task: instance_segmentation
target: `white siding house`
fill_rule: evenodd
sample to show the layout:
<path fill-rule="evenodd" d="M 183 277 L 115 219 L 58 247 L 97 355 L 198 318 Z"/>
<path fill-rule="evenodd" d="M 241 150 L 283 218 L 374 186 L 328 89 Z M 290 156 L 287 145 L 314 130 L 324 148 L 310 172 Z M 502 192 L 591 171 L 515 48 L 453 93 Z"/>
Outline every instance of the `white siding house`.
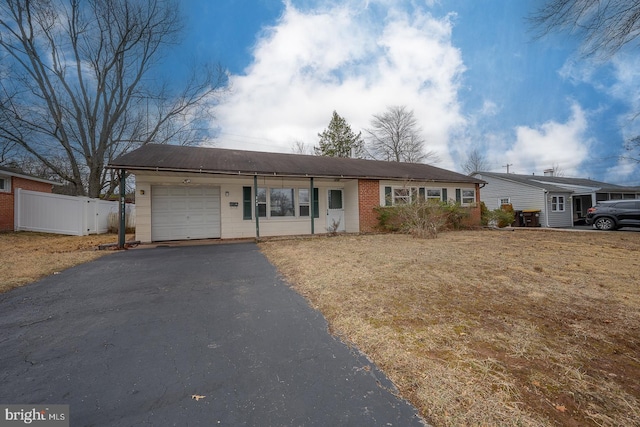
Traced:
<path fill-rule="evenodd" d="M 374 232 L 378 224 L 376 208 L 382 205 L 400 203 L 403 196 L 411 198 L 430 194 L 442 201 L 455 200 L 470 211 L 470 224 L 480 222 L 479 191 L 480 179 L 424 164 L 379 161 L 211 148 L 148 144 L 113 160 L 108 167 L 127 171 L 136 177 L 136 239 L 142 242 L 218 238 L 223 239 L 315 234 L 338 232 Z M 397 199 L 387 200 L 387 193 L 396 192 Z"/>
<path fill-rule="evenodd" d="M 545 227 L 567 227 L 583 220 L 589 207 L 594 206 L 597 201 L 613 199 L 627 199 L 640 198 L 640 189 L 633 187 L 626 187 L 580 178 L 557 177 L 552 175 L 527 175 L 487 172 L 478 172 L 472 175 L 486 182 L 481 191 L 481 200 L 489 210 L 495 209 L 506 203 L 511 204 L 515 210 L 540 210 L 540 226 Z"/>

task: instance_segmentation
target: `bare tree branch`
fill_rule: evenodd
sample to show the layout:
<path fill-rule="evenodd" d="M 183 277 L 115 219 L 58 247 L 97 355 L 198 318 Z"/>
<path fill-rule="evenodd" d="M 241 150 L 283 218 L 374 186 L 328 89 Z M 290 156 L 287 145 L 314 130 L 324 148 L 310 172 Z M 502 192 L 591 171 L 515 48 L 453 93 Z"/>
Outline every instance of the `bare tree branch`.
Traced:
<path fill-rule="evenodd" d="M 97 197 L 104 191 L 111 193 L 117 186 L 117 181 L 103 169 L 111 159 L 133 148 L 150 142 L 187 144 L 195 142 L 202 133 L 202 122 L 212 117 L 211 108 L 217 93 L 225 88 L 228 74 L 219 67 L 199 68 L 177 94 L 168 85 L 152 86 L 152 71 L 162 58 L 164 48 L 175 43 L 183 28 L 177 4 L 174 0 L 52 0 L 48 1 L 6 0 L 0 5 L 0 51 L 7 66 L 7 77 L 0 80 L 0 139 L 3 144 L 16 144 L 64 180 L 72 184 L 78 194 Z M 66 159 L 63 166 L 51 159 Z"/>
<path fill-rule="evenodd" d="M 600 56 L 605 59 L 610 57 L 640 36 L 640 2 L 633 0 L 547 0 L 543 7 L 539 8 L 529 19 L 538 32 L 538 38 L 556 31 L 564 31 L 583 37 L 583 44 L 582 48 L 584 56 Z"/>
<path fill-rule="evenodd" d="M 465 162 L 461 166 L 463 171 L 469 175 L 470 175 L 476 172 L 488 171 L 490 166 L 484 155 L 476 148 L 470 151 Z"/>

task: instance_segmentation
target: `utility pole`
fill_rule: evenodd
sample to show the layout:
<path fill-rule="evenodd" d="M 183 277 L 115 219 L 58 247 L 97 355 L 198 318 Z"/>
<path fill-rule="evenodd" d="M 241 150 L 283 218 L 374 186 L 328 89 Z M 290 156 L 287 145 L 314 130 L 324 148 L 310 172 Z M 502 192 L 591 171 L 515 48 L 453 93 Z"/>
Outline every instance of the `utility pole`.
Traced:
<path fill-rule="evenodd" d="M 514 164 L 506 164 L 508 165 L 504 165 L 501 167 L 506 167 L 507 171 L 508 174 L 509 172 L 510 165 L 511 166 Z"/>

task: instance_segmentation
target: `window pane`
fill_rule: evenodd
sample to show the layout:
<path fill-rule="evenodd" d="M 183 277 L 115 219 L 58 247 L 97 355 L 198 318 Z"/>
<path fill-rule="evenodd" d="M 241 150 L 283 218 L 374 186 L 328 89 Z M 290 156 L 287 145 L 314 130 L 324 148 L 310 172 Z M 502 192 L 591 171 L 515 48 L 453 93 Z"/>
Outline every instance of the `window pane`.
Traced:
<path fill-rule="evenodd" d="M 294 189 L 290 188 L 291 189 L 270 189 L 270 213 L 272 217 L 293 216 L 295 215 L 293 200 L 294 196 Z"/>
<path fill-rule="evenodd" d="M 266 203 L 266 189 L 264 188 L 258 188 L 257 196 L 258 202 L 258 203 L 262 202 Z"/>
<path fill-rule="evenodd" d="M 258 216 L 261 217 L 266 217 L 267 208 L 266 205 L 266 189 L 264 188 L 258 188 L 257 194 L 258 208 Z"/>
<path fill-rule="evenodd" d="M 410 201 L 410 190 L 406 188 L 397 188 L 393 189 L 393 203 L 394 205 L 398 204 L 402 204 L 409 203 Z"/>
<path fill-rule="evenodd" d="M 475 201 L 475 190 L 463 189 L 462 192 L 462 203 L 467 204 L 476 202 Z"/>
<path fill-rule="evenodd" d="M 441 199 L 441 190 L 439 189 L 427 189 L 427 193 L 426 196 L 427 200 L 440 201 Z"/>
<path fill-rule="evenodd" d="M 299 216 L 304 217 L 309 216 L 310 209 L 309 189 L 299 189 L 299 197 L 298 201 L 299 205 Z"/>
<path fill-rule="evenodd" d="M 309 204 L 309 189 L 299 189 L 299 203 L 302 204 Z"/>
<path fill-rule="evenodd" d="M 342 190 L 329 190 L 329 209 L 342 209 L 343 205 L 342 200 Z"/>

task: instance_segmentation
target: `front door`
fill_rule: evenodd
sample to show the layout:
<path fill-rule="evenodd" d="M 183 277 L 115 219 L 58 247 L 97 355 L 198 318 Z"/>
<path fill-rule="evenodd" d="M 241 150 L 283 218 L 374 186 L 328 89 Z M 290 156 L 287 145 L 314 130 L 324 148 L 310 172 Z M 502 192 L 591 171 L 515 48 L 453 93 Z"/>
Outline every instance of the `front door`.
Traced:
<path fill-rule="evenodd" d="M 344 215 L 343 189 L 329 189 L 327 195 L 328 193 L 327 225 L 327 231 L 331 233 L 336 232 L 345 232 Z"/>

